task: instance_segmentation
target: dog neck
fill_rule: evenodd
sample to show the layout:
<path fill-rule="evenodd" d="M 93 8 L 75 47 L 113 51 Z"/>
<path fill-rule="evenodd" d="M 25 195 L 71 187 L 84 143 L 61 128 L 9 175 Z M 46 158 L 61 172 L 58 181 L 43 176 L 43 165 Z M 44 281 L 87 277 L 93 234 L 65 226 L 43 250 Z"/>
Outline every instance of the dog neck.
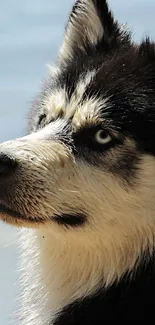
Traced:
<path fill-rule="evenodd" d="M 90 324 L 92 325 L 101 323 L 102 321 L 111 320 L 119 321 L 124 320 L 146 320 L 151 322 L 154 316 L 155 300 L 155 261 L 154 256 L 148 263 L 147 265 L 142 262 L 138 269 L 132 277 L 131 279 L 129 275 L 125 275 L 119 282 L 114 284 L 108 289 L 103 289 L 99 292 L 94 295 L 89 297 L 82 300 L 78 300 L 62 310 L 55 321 L 53 325 L 62 325 L 67 324 L 74 325 L 81 324 L 79 325 Z"/>
<path fill-rule="evenodd" d="M 71 322 L 69 318 L 70 312 L 76 315 L 78 309 L 83 316 L 83 308 L 86 312 L 86 320 L 91 324 L 90 320 L 88 316 L 90 312 L 89 308 L 85 308 L 85 305 L 100 306 L 100 313 L 103 312 L 103 308 L 107 306 L 108 302 L 110 307 L 111 303 L 110 296 L 114 305 L 123 296 L 123 301 L 128 301 L 128 296 L 126 299 L 126 290 L 129 286 L 130 282 L 126 282 L 126 277 L 122 280 L 119 279 L 127 272 L 131 273 L 131 278 L 133 279 L 138 265 L 137 261 L 138 257 L 134 250 L 130 245 L 130 256 L 124 245 L 117 246 L 113 238 L 114 245 L 103 247 L 97 237 L 98 246 L 96 246 L 94 251 L 90 243 L 82 242 L 83 238 L 81 236 L 78 242 L 72 239 L 72 231 L 68 236 L 66 232 L 64 237 L 55 230 L 52 233 L 47 230 L 32 230 L 22 231 L 22 237 L 21 239 L 23 251 L 23 256 L 22 265 L 24 272 L 22 279 L 22 291 L 24 292 L 22 300 L 22 310 L 23 320 L 20 319 L 20 325 L 25 325 L 29 324 L 33 325 L 42 324 L 40 325 L 59 324 L 78 324 L 75 322 Z M 137 291 L 138 293 L 144 280 L 148 283 L 149 275 L 149 270 L 153 268 L 149 261 L 146 274 L 144 279 L 143 273 L 138 281 L 139 285 Z M 136 285 L 136 281 L 132 279 L 131 293 Z M 147 286 L 142 290 L 144 297 L 149 291 L 145 292 Z M 103 290 L 103 295 L 96 293 Z M 130 301 L 134 300 L 134 294 Z M 83 300 L 84 296 L 89 298 Z M 80 318 L 78 323 L 82 324 Z M 153 254 L 149 252 L 148 256 Z M 113 283 L 119 283 L 117 286 Z M 89 246 L 89 250 L 85 249 Z M 60 314 L 60 318 L 56 316 Z M 129 241 L 132 242 L 132 237 Z M 119 242 L 121 244 L 121 237 Z M 57 233 L 57 235 L 52 234 Z"/>

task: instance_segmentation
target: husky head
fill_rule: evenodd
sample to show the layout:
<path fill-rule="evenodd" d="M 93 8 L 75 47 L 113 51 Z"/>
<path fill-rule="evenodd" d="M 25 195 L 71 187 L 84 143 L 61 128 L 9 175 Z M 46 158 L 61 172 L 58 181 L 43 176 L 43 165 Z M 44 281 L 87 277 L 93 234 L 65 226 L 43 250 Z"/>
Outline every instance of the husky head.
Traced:
<path fill-rule="evenodd" d="M 18 226 L 39 228 L 42 232 L 46 231 L 50 232 L 50 238 L 55 238 L 63 243 L 67 243 L 76 257 L 80 254 L 84 266 L 87 261 L 95 278 L 97 268 L 98 280 L 102 277 L 104 260 L 104 278 L 107 283 L 119 277 L 125 272 L 131 269 L 141 255 L 147 251 L 152 252 L 154 244 L 155 226 L 155 72 L 155 46 L 147 39 L 139 45 L 133 44 L 128 33 L 115 21 L 104 0 L 78 0 L 74 5 L 67 24 L 63 42 L 57 59 L 56 66 L 51 72 L 30 112 L 28 133 L 25 137 L 0 144 L 0 205 L 1 219 L 6 222 Z"/>

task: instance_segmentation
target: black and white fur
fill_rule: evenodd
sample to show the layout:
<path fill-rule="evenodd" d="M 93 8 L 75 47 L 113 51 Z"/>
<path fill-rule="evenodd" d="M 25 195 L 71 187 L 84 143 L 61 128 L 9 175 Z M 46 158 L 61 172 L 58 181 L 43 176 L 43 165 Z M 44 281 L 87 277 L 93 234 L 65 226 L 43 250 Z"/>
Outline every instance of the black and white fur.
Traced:
<path fill-rule="evenodd" d="M 74 5 L 67 24 L 63 42 L 55 66 L 51 70 L 49 78 L 32 106 L 29 118 L 28 133 L 25 137 L 0 144 L 0 205 L 1 219 L 6 222 L 23 228 L 21 232 L 21 305 L 19 325 L 50 325 L 101 324 L 105 320 L 154 320 L 155 296 L 155 261 L 154 256 L 155 236 L 155 45 L 147 39 L 139 45 L 132 43 L 130 32 L 124 31 L 114 19 L 105 0 L 78 0 Z"/>

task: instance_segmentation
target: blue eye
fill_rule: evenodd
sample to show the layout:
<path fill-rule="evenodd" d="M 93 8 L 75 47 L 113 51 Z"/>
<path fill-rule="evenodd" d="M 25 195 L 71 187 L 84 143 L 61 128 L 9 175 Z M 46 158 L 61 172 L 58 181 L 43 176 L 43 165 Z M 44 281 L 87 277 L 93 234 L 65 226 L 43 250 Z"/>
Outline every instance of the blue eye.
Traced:
<path fill-rule="evenodd" d="M 104 130 L 100 129 L 102 130 L 100 130 L 95 133 L 95 141 L 99 143 L 100 144 L 105 144 L 109 143 L 112 139 L 108 132 Z"/>

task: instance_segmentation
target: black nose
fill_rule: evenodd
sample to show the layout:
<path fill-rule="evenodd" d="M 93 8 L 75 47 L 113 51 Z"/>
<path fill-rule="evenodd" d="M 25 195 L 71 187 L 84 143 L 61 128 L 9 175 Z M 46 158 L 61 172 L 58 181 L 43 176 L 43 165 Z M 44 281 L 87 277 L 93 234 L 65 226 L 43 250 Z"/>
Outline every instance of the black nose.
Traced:
<path fill-rule="evenodd" d="M 11 157 L 6 154 L 2 153 L 0 153 L 0 176 L 9 174 L 16 168 L 17 164 L 17 162 Z"/>

